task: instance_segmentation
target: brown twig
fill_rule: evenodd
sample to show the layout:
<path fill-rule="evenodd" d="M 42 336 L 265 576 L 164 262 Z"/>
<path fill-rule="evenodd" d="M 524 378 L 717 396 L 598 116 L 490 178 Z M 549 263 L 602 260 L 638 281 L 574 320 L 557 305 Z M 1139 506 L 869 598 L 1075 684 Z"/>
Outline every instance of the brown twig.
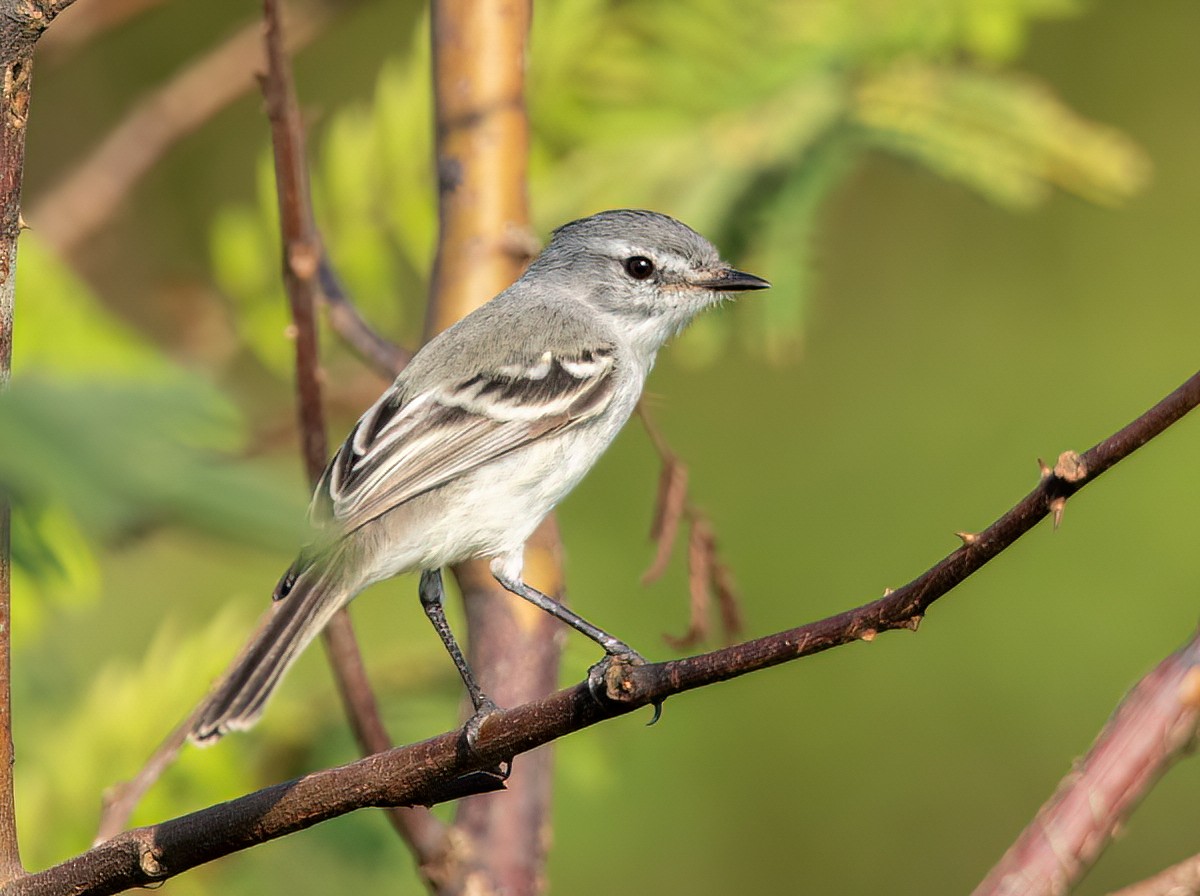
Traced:
<path fill-rule="evenodd" d="M 1082 455 L 1066 454 L 1067 460 L 1045 475 L 1036 488 L 993 524 L 911 583 L 868 605 L 803 626 L 702 655 L 647 666 L 610 666 L 604 680 L 604 693 L 599 700 L 587 682 L 487 718 L 471 750 L 465 748 L 461 732 L 450 732 L 424 742 L 378 754 L 350 765 L 315 773 L 178 819 L 123 834 L 60 865 L 0 887 L 0 896 L 23 894 L 107 894 L 160 881 L 204 862 L 366 806 L 426 804 L 460 797 L 472 772 L 489 768 L 564 735 L 681 693 L 898 628 L 914 629 L 928 606 L 1012 544 L 1066 499 L 1200 405 L 1200 372 L 1147 412 Z"/>
<path fill-rule="evenodd" d="M 127 828 L 130 818 L 141 800 L 152 786 L 175 761 L 194 727 L 194 722 L 204 707 L 203 701 L 193 709 L 191 714 L 166 736 L 151 756 L 131 779 L 115 783 L 109 787 L 103 796 L 100 817 L 93 845 L 98 844 L 115 836 Z M 272 615 L 269 609 L 261 615 L 254 634 L 267 624 Z M 253 643 L 253 634 L 246 644 Z"/>
<path fill-rule="evenodd" d="M 18 61 L 29 61 L 34 46 L 53 20 L 62 12 L 74 4 L 74 0 L 3 0 L 0 4 L 0 20 L 4 24 L 0 29 L 0 64 L 6 68 Z M 17 171 L 17 181 L 21 179 L 24 171 Z M 23 118 L 25 110 L 20 110 Z"/>
<path fill-rule="evenodd" d="M 680 523 L 686 513 L 687 505 L 689 472 L 687 466 L 662 442 L 656 428 L 652 427 L 643 406 L 639 403 L 639 414 L 660 456 L 661 467 L 654 519 L 651 526 L 650 537 L 656 546 L 655 557 L 642 576 L 642 584 L 648 584 L 660 578 L 667 569 L 678 534 Z"/>
<path fill-rule="evenodd" d="M 0 393 L 6 389 L 10 378 L 13 337 L 17 244 L 22 225 L 20 207 L 25 151 L 25 138 L 30 95 L 33 44 L 44 25 L 32 20 L 28 6 L 22 10 L 6 8 L 15 4 L 5 4 L 3 25 L 0 29 L 0 62 L 4 84 L 0 89 Z M 11 681 L 11 510 L 8 496 L 0 491 L 0 883 L 18 879 L 24 872 L 20 857 L 14 799 Z"/>
<path fill-rule="evenodd" d="M 254 75 L 262 60 L 261 25 L 256 22 L 245 27 L 189 65 L 143 99 L 106 135 L 98 146 L 31 206 L 27 216 L 40 236 L 65 257 L 70 257 L 111 217 L 137 182 L 177 143 L 254 86 Z M 290 51 L 309 43 L 342 4 L 307 5 L 295 16 L 288 33 Z"/>
<path fill-rule="evenodd" d="M 331 328 L 360 358 L 384 377 L 393 377 L 399 373 L 412 357 L 412 352 L 386 339 L 363 318 L 357 308 L 346 295 L 326 253 L 322 247 L 318 274 L 321 286 L 321 296 L 327 311 L 327 318 Z"/>
<path fill-rule="evenodd" d="M 432 6 L 432 28 L 437 172 L 439 183 L 439 237 L 426 325 L 427 337 L 442 330 L 509 285 L 529 259 L 529 214 L 526 188 L 529 130 L 524 98 L 525 57 L 531 11 L 530 0 L 435 0 Z M 523 760 L 521 775 L 503 795 L 461 801 L 456 818 L 460 848 L 447 866 L 439 892 L 455 892 L 469 885 L 473 891 L 534 894 L 542 887 L 554 762 L 549 750 Z M 503 706 L 525 703 L 551 691 L 557 683 L 560 631 L 553 619 L 502 591 L 482 561 L 459 564 L 454 570 L 466 607 L 469 659 L 482 687 Z M 525 576 L 535 587 L 562 598 L 561 546 L 552 518 L 537 531 L 526 547 Z"/>
<path fill-rule="evenodd" d="M 364 752 L 377 752 L 388 749 L 391 743 L 382 724 L 366 675 L 348 614 L 342 614 L 325 630 L 325 642 L 335 674 L 335 681 L 357 741 Z M 328 308 L 331 325 L 340 336 L 369 363 L 386 376 L 395 375 L 411 355 L 373 331 L 343 292 L 317 234 L 315 251 L 309 240 L 299 256 L 316 251 L 320 255 L 317 267 L 318 295 Z M 191 716 L 171 732 L 133 778 L 113 785 L 105 796 L 95 842 L 107 840 L 126 828 L 131 814 L 149 789 L 177 757 L 191 728 Z M 441 856 L 442 826 L 434 820 L 418 817 L 426 813 L 401 809 L 392 813 L 394 823 L 399 824 L 422 864 L 435 864 Z M 310 208 L 303 210 L 291 203 L 307 193 L 307 184 L 288 191 L 289 203 L 284 219 L 293 233 L 317 233 Z M 301 141 L 289 147 L 289 154 L 306 171 L 301 128 L 289 126 L 281 132 L 280 139 Z M 324 429 L 319 417 L 319 378 L 315 362 L 304 366 L 310 389 L 316 389 L 318 417 L 301 420 L 301 427 L 319 425 L 322 441 Z M 262 25 L 254 25 L 232 40 L 239 43 L 243 34 L 253 38 L 254 62 L 246 65 L 248 71 L 262 63 Z M 325 450 L 320 444 L 306 448 L 305 462 L 310 482 L 319 474 Z M 302 41 L 284 36 L 284 51 Z M 240 59 L 243 51 L 233 52 L 227 45 L 222 51 Z M 276 41 L 281 37 L 278 29 L 267 36 Z M 296 167 L 291 167 L 289 177 L 296 177 Z M 285 101 L 278 107 L 287 110 Z M 269 617 L 265 613 L 260 625 Z"/>
<path fill-rule="evenodd" d="M 303 456 L 310 486 L 314 488 L 322 473 L 328 456 L 322 407 L 315 312 L 318 303 L 335 291 L 341 311 L 353 308 L 342 294 L 325 253 L 312 209 L 304 141 L 304 129 L 292 79 L 277 0 L 264 0 L 267 71 L 261 82 L 271 128 L 283 249 L 283 277 L 291 308 L 294 327 L 298 407 Z M 338 611 L 322 634 L 346 712 L 363 753 L 375 753 L 391 746 L 363 663 L 347 610 Z M 392 824 L 415 852 L 421 866 L 440 861 L 443 824 L 421 809 L 389 812 Z M 389 360 L 399 364 L 399 355 Z"/>
<path fill-rule="evenodd" d="M 294 89 L 276 0 L 264 0 L 267 71 L 260 81 L 271 129 L 282 244 L 282 274 L 291 310 L 295 348 L 297 407 L 304 465 L 310 487 L 315 487 L 325 467 L 328 456 L 321 398 L 316 308 L 321 296 L 319 275 L 322 246 L 312 211 L 307 165 L 304 150 L 304 130 Z"/>
<path fill-rule="evenodd" d="M 1092 866 L 1124 822 L 1165 771 L 1194 743 L 1200 714 L 1200 631 L 1182 648 L 1164 660 L 1125 697 L 1087 755 L 1062 782 L 1055 793 L 975 891 L 973 896 L 1056 896 L 1072 889 Z"/>
<path fill-rule="evenodd" d="M 1081 455 L 1067 451 L 1055 469 L 1044 473 L 1037 487 L 984 531 L 966 537 L 962 546 L 917 578 L 876 601 L 794 629 L 675 662 L 634 669 L 631 695 L 639 695 L 643 680 L 646 687 L 656 687 L 653 678 L 668 673 L 679 687 L 691 687 L 693 682 L 709 682 L 760 669 L 859 640 L 872 640 L 878 633 L 898 629 L 915 630 L 930 605 L 998 555 L 1087 484 L 1200 405 L 1200 373 L 1196 374 L 1139 418 Z"/>
<path fill-rule="evenodd" d="M 183 69 L 177 75 L 137 104 L 91 153 L 34 204 L 29 215 L 43 237 L 62 255 L 69 256 L 109 219 L 134 186 L 172 146 L 205 123 L 254 85 L 254 76 L 262 64 L 262 25 L 255 21 Z M 410 358 L 410 353 L 383 338 L 367 324 L 341 288 L 323 249 L 318 262 L 322 300 L 327 308 L 330 325 L 357 354 L 386 376 L 394 376 Z M 289 54 L 310 43 L 333 16 L 347 9 L 347 4 L 329 1 L 301 6 L 292 14 L 284 40 Z"/>
<path fill-rule="evenodd" d="M 137 806 L 150 788 L 175 761 L 187 740 L 196 712 L 170 732 L 133 778 L 112 784 L 103 795 L 100 816 L 93 845 L 101 843 L 117 835 L 127 827 L 129 820 Z"/>
<path fill-rule="evenodd" d="M 666 570 L 682 524 L 686 523 L 688 535 L 689 626 L 682 636 L 663 635 L 664 640 L 675 649 L 687 649 L 708 639 L 710 628 L 709 617 L 715 591 L 723 631 L 727 643 L 741 631 L 741 618 L 738 595 L 731 570 L 720 558 L 716 537 L 710 521 L 690 497 L 688 490 L 688 470 L 686 465 L 670 447 L 643 400 L 638 405 L 638 415 L 660 459 L 662 467 L 650 538 L 656 544 L 655 557 L 641 578 L 644 585 L 659 579 Z"/>

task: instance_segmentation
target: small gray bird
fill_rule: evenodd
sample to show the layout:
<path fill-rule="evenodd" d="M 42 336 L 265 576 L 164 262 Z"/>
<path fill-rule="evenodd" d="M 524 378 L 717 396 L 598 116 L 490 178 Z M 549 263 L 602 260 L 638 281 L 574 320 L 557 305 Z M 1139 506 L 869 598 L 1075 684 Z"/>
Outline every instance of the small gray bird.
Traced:
<path fill-rule="evenodd" d="M 498 583 L 596 641 L 611 656 L 640 657 L 629 647 L 522 581 L 523 547 L 535 528 L 593 465 L 632 414 L 659 348 L 697 315 L 734 291 L 766 289 L 768 281 L 731 268 L 706 239 L 674 218 L 645 210 L 613 210 L 565 224 L 516 283 L 429 342 L 376 403 L 362 416 L 323 474 L 309 511 L 317 535 L 276 585 L 273 614 L 208 697 L 190 733 L 201 744 L 254 724 L 286 670 L 335 613 L 369 585 L 403 572 L 422 570 L 419 589 L 422 605 L 455 662 L 478 716 L 496 708 L 477 685 L 444 617 L 441 568 L 471 558 L 487 558 Z"/>

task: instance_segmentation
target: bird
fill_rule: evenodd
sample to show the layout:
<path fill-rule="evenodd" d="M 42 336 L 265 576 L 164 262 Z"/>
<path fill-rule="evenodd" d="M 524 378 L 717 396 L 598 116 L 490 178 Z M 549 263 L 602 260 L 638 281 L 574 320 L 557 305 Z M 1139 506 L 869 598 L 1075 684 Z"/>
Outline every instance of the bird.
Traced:
<path fill-rule="evenodd" d="M 522 580 L 523 548 L 533 531 L 596 462 L 632 414 L 660 348 L 702 312 L 737 292 L 769 288 L 769 281 L 725 263 L 712 243 L 676 218 L 639 208 L 603 211 L 560 226 L 518 281 L 428 342 L 354 426 L 318 481 L 308 512 L 314 536 L 274 588 L 272 612 L 195 714 L 188 736 L 201 746 L 254 724 L 289 667 L 335 613 L 370 585 L 402 573 L 419 571 L 419 601 L 457 667 L 478 718 L 497 708 L 476 682 L 444 615 L 443 567 L 474 558 L 488 559 L 492 575 L 505 589 L 548 612 L 602 646 L 607 656 L 642 661 L 636 651 Z"/>

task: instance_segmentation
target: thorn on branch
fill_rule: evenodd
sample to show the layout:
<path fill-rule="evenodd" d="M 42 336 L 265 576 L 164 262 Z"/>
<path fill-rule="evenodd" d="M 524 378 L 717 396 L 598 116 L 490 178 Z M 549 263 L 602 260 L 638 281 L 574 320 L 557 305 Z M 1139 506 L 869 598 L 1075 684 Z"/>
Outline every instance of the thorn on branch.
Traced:
<path fill-rule="evenodd" d="M 969 547 L 977 543 L 978 542 L 979 536 L 975 533 L 964 531 L 959 531 L 954 534 L 962 541 L 964 546 Z"/>
<path fill-rule="evenodd" d="M 1049 507 L 1051 512 L 1053 528 L 1056 530 L 1060 527 L 1067 503 L 1065 497 L 1058 497 L 1050 500 Z"/>

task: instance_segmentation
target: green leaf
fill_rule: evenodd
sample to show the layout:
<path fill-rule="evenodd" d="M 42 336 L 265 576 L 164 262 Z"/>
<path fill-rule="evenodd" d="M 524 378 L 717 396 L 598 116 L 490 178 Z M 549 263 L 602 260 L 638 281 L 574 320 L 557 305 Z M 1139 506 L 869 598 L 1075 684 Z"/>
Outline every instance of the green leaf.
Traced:
<path fill-rule="evenodd" d="M 911 63 L 889 69 L 865 80 L 855 93 L 854 115 L 871 143 L 917 160 L 949 179 L 957 180 L 999 203 L 1020 210 L 1038 204 L 1056 187 L 1100 205 L 1118 205 L 1142 189 L 1149 173 L 1149 163 L 1142 151 L 1115 130 L 1086 121 L 1060 102 L 1043 85 L 1012 75 Z"/>
<path fill-rule="evenodd" d="M 14 343 L 13 362 L 14 376 L 40 370 L 71 379 L 86 380 L 93 376 L 162 378 L 177 376 L 179 372 L 150 342 L 104 307 L 86 285 L 48 249 L 42 245 L 36 233 L 28 230 L 22 237 L 17 268 L 15 325 L 18 336 Z"/>
<path fill-rule="evenodd" d="M 212 390 L 195 383 L 118 385 L 95 382 L 83 386 L 19 377 L 0 398 L 0 484 L 18 507 L 63 506 L 88 529 L 110 534 L 163 519 L 191 525 L 213 533 L 271 546 L 293 546 L 301 535 L 303 514 L 294 485 L 249 463 L 218 454 L 217 448 L 232 449 L 243 440 L 237 413 Z"/>

